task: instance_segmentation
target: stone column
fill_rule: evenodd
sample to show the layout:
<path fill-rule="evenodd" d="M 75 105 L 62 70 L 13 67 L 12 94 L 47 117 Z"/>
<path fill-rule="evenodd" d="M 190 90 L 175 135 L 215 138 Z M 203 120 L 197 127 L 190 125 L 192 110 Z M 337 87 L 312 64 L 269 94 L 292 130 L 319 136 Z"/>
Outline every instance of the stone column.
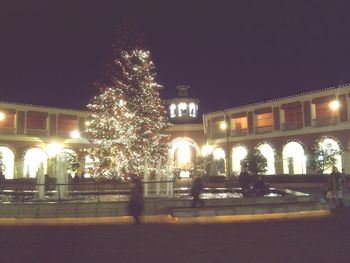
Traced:
<path fill-rule="evenodd" d="M 341 156 L 342 164 L 342 168 L 345 169 L 345 173 L 348 174 L 350 174 L 350 151 L 348 150 L 344 150 Z"/>
<path fill-rule="evenodd" d="M 277 149 L 276 148 L 275 161 L 275 168 L 276 174 L 283 174 L 283 157 L 281 152 Z"/>

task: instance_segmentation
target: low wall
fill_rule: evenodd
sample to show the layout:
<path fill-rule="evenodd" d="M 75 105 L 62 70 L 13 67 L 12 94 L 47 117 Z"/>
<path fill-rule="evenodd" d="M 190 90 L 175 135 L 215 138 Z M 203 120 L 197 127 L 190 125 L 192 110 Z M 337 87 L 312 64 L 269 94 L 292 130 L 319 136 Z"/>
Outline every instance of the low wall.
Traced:
<path fill-rule="evenodd" d="M 126 206 L 127 208 L 127 202 L 66 202 L 56 203 L 52 202 L 48 203 L 44 202 L 37 202 L 35 203 L 4 203 L 0 204 L 0 218 L 66 218 L 89 217 L 100 217 L 123 216 L 127 215 Z M 300 196 L 286 195 L 288 196 L 276 197 L 263 197 L 220 199 L 215 199 L 205 200 L 205 207 L 236 206 L 248 206 L 271 205 L 285 205 L 299 203 L 306 203 L 314 201 L 310 196 Z M 146 199 L 144 215 L 155 215 L 170 214 L 171 210 L 175 208 L 183 208 L 190 207 L 192 201 L 188 199 Z"/>

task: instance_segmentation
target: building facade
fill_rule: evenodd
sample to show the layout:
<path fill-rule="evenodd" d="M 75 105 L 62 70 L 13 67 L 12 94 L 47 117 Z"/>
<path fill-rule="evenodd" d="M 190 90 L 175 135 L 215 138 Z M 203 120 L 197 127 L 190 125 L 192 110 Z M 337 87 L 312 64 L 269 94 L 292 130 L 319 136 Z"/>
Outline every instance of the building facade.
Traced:
<path fill-rule="evenodd" d="M 350 106 L 350 85 L 344 85 L 339 87 L 326 89 L 254 104 L 246 105 L 204 114 L 203 119 L 204 130 L 208 144 L 212 146 L 214 151 L 219 151 L 225 160 L 228 173 L 238 174 L 242 171 L 241 162 L 249 152 L 258 148 L 268 161 L 267 174 L 306 174 L 318 172 L 310 168 L 312 150 L 316 145 L 321 148 L 338 150 L 343 152 L 336 156 L 337 161 L 336 165 L 339 170 L 344 169 L 346 173 L 350 173 L 350 154 L 349 150 L 350 132 L 349 112 Z M 324 172 L 330 172 L 329 166 Z"/>
<path fill-rule="evenodd" d="M 75 172 L 79 174 L 84 172 L 87 177 L 91 175 L 85 173 L 87 168 L 93 164 L 90 158 L 81 153 L 84 148 L 90 147 L 88 140 L 81 135 L 85 128 L 85 122 L 91 113 L 87 111 L 21 104 L 0 102 L 0 168 L 6 179 L 19 178 L 35 178 L 40 164 L 44 164 L 44 174 L 53 174 L 56 157 L 60 155 L 68 156 L 78 164 Z M 180 86 L 179 91 L 179 97 L 168 101 L 169 105 L 169 117 L 173 124 L 166 132 L 171 135 L 170 155 L 173 159 L 175 168 L 182 176 L 189 176 L 190 172 L 195 169 L 201 146 L 206 142 L 201 121 L 198 115 L 198 100 L 188 97 L 188 86 Z M 172 109 L 175 105 L 176 110 Z"/>
<path fill-rule="evenodd" d="M 226 109 L 221 111 L 206 113 L 202 116 L 198 112 L 199 99 L 188 97 L 188 86 L 178 86 L 179 96 L 167 101 L 169 117 L 173 125 L 165 131 L 171 136 L 169 151 L 175 169 L 181 177 L 188 177 L 197 167 L 199 157 L 212 152 L 215 159 L 223 159 L 225 163 L 225 174 L 238 174 L 242 171 L 241 162 L 248 153 L 258 148 L 268 161 L 268 169 L 266 174 L 308 174 L 317 172 L 310 168 L 311 154 L 313 148 L 317 145 L 324 148 L 343 151 L 336 157 L 338 170 L 345 169 L 346 174 L 350 173 L 350 85 L 345 85 L 340 87 L 326 89 L 268 101 Z M 82 173 L 93 163 L 90 158 L 82 153 L 82 149 L 89 147 L 89 141 L 79 134 L 85 129 L 85 121 L 91 113 L 87 111 L 2 102 L 0 102 L 0 168 L 7 179 L 16 178 L 35 178 L 40 164 L 44 164 L 44 172 L 50 175 L 53 171 L 56 157 L 61 154 L 72 157 L 78 165 L 77 172 Z M 325 172 L 330 172 L 328 167 Z"/>

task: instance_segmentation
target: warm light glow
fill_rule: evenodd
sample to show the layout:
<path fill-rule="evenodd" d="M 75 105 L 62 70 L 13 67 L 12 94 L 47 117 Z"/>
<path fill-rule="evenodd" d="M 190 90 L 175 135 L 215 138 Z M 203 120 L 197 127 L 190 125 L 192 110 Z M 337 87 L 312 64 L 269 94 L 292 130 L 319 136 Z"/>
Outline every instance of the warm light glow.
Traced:
<path fill-rule="evenodd" d="M 75 139 L 79 139 L 80 137 L 80 132 L 77 130 L 73 130 L 70 134 L 71 138 Z"/>
<path fill-rule="evenodd" d="M 190 171 L 181 171 L 180 173 L 180 177 L 183 178 L 189 178 L 190 176 Z"/>
<path fill-rule="evenodd" d="M 38 170 L 41 164 L 45 165 L 44 166 L 44 173 L 47 173 L 47 156 L 45 152 L 40 148 L 32 148 L 27 151 L 25 155 L 24 160 L 23 175 L 24 177 L 35 178 Z"/>
<path fill-rule="evenodd" d="M 221 124 L 220 122 L 220 127 L 222 130 L 226 130 L 227 126 L 226 122 L 222 122 Z"/>
<path fill-rule="evenodd" d="M 218 160 L 223 159 L 225 160 L 226 155 L 224 150 L 221 148 L 216 148 L 213 152 L 214 159 Z"/>
<path fill-rule="evenodd" d="M 245 147 L 241 146 L 236 146 L 238 147 L 233 148 L 232 153 L 232 171 L 237 174 L 239 174 L 240 173 L 242 169 L 241 168 L 241 161 L 246 158 L 247 154 L 247 150 Z"/>
<path fill-rule="evenodd" d="M 6 179 L 13 179 L 14 175 L 14 155 L 13 151 L 9 148 L 4 146 L 0 146 L 0 151 L 2 154 L 2 159 L 3 167 L 1 167 L 4 173 Z"/>
<path fill-rule="evenodd" d="M 334 111 L 339 109 L 340 105 L 339 101 L 338 100 L 334 100 L 329 103 L 330 108 Z"/>
<path fill-rule="evenodd" d="M 319 143 L 320 148 L 327 152 L 327 150 L 333 149 L 336 150 L 340 150 L 340 147 L 338 143 L 333 139 L 329 138 L 322 139 Z M 336 155 L 335 157 L 336 161 L 335 165 L 338 169 L 340 172 L 342 169 L 341 155 Z M 331 173 L 332 171 L 332 167 L 326 167 L 326 170 L 325 168 L 324 173 Z"/>
<path fill-rule="evenodd" d="M 187 142 L 183 141 L 185 142 L 180 143 L 178 147 L 177 158 L 177 159 L 180 164 L 184 164 L 188 163 L 191 159 L 191 153 L 190 148 Z"/>
<path fill-rule="evenodd" d="M 171 104 L 169 108 L 170 108 L 170 117 L 172 118 L 176 117 L 176 105 L 175 104 Z"/>
<path fill-rule="evenodd" d="M 201 153 L 203 157 L 207 156 L 208 155 L 212 152 L 213 148 L 213 147 L 207 144 L 208 145 L 204 145 L 201 150 Z"/>
<path fill-rule="evenodd" d="M 183 102 L 182 102 L 178 104 L 178 113 L 179 117 L 180 117 L 187 114 L 187 104 Z"/>
<path fill-rule="evenodd" d="M 274 152 L 272 148 L 269 144 L 266 143 L 261 145 L 258 148 L 263 156 L 267 159 L 267 169 L 266 174 L 275 174 L 275 163 Z"/>
<path fill-rule="evenodd" d="M 60 152 L 62 148 L 62 145 L 61 145 L 57 143 L 51 143 L 46 145 L 46 150 L 50 158 L 53 157 L 57 156 Z"/>
<path fill-rule="evenodd" d="M 306 172 L 306 159 L 304 154 L 304 150 L 301 144 L 296 142 L 288 142 L 283 149 L 283 170 L 285 174 L 305 174 Z"/>
<path fill-rule="evenodd" d="M 196 117 L 196 104 L 194 103 L 190 103 L 189 106 L 189 111 L 190 117 Z"/>
<path fill-rule="evenodd" d="M 5 119 L 6 116 L 4 112 L 0 111 L 0 121 L 6 120 Z"/>

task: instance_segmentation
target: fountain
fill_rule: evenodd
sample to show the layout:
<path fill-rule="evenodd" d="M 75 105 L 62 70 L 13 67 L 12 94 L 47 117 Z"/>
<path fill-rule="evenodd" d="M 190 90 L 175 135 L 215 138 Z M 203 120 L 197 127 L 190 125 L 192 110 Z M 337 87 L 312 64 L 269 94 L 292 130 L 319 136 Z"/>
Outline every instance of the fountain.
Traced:
<path fill-rule="evenodd" d="M 68 181 L 67 166 L 62 156 L 57 156 L 56 159 L 54 170 L 54 177 L 56 177 L 57 181 L 56 193 L 55 198 L 58 199 L 67 199 L 68 197 Z"/>
<path fill-rule="evenodd" d="M 40 163 L 36 173 L 37 183 L 36 189 L 38 193 L 38 196 L 39 200 L 44 200 L 45 198 L 45 182 L 44 167 L 43 163 Z"/>

